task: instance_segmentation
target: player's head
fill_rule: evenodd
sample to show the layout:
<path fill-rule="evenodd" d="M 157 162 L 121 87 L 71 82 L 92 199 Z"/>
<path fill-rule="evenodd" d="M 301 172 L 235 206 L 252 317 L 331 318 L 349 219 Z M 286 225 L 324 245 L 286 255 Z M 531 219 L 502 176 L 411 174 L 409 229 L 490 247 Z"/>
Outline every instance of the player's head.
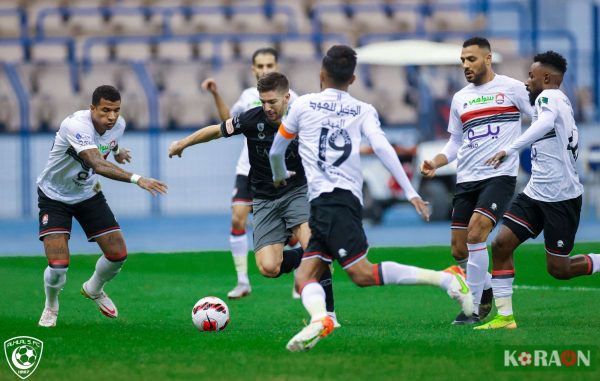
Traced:
<path fill-rule="evenodd" d="M 264 111 L 267 117 L 270 121 L 277 122 L 281 120 L 287 110 L 290 96 L 289 91 L 289 82 L 285 75 L 277 72 L 273 72 L 264 75 L 258 80 L 257 89 L 259 93 L 259 97 Z"/>
<path fill-rule="evenodd" d="M 489 81 L 491 78 L 490 74 L 493 74 L 492 67 L 492 56 L 490 43 L 487 39 L 480 37 L 473 37 L 464 41 L 460 59 L 461 59 L 465 77 L 467 81 L 476 85 L 480 85 Z"/>
<path fill-rule="evenodd" d="M 119 116 L 121 104 L 121 96 L 119 91 L 115 87 L 108 85 L 102 85 L 95 89 L 92 96 L 92 103 L 90 106 L 92 120 L 95 127 L 101 129 L 102 131 L 111 129 L 115 124 Z"/>
<path fill-rule="evenodd" d="M 278 71 L 278 52 L 273 48 L 268 47 L 256 50 L 253 54 L 252 59 L 252 71 L 255 75 L 258 82 L 260 77 L 264 76 L 265 74 Z"/>
<path fill-rule="evenodd" d="M 567 69 L 567 60 L 560 54 L 550 50 L 543 53 L 537 54 L 534 58 L 528 74 L 528 78 L 525 83 L 527 89 L 529 93 L 530 102 L 533 106 L 536 99 L 544 89 L 555 89 L 559 88 L 562 82 L 564 74 Z"/>
<path fill-rule="evenodd" d="M 354 72 L 357 62 L 356 52 L 351 47 L 343 45 L 335 45 L 329 49 L 323 58 L 320 75 L 321 89 L 329 87 L 339 88 L 345 90 L 354 82 L 355 78 Z"/>

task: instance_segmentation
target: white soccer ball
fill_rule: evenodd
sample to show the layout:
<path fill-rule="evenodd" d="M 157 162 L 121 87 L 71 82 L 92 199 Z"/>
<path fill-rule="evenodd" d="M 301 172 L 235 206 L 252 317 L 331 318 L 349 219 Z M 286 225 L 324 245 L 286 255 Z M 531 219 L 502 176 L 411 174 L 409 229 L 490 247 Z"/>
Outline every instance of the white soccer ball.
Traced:
<path fill-rule="evenodd" d="M 192 310 L 192 320 L 197 329 L 201 331 L 220 331 L 225 329 L 228 324 L 230 319 L 228 307 L 224 301 L 216 297 L 209 296 L 201 299 L 195 304 Z"/>

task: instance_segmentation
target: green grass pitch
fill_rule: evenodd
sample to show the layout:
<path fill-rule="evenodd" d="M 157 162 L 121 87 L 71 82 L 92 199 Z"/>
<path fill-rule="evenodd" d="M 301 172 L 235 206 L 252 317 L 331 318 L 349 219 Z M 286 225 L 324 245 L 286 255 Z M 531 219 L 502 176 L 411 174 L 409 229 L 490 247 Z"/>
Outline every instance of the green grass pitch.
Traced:
<path fill-rule="evenodd" d="M 599 379 L 600 367 L 588 371 L 544 370 L 528 372 L 498 369 L 496 349 L 514 345 L 539 345 L 600 346 L 600 276 L 582 277 L 568 281 L 558 281 L 547 275 L 542 245 L 527 245 L 516 253 L 516 285 L 547 286 L 515 289 L 514 308 L 519 328 L 515 330 L 473 331 L 471 327 L 456 327 L 449 324 L 459 311 L 458 305 L 437 288 L 426 286 L 392 286 L 358 289 L 336 264 L 334 279 L 337 313 L 342 326 L 308 353 L 288 353 L 284 345 L 302 326 L 307 316 L 300 302 L 291 298 L 292 275 L 269 279 L 264 278 L 251 266 L 252 295 L 239 301 L 226 301 L 226 293 L 235 283 L 232 260 L 227 252 L 159 254 L 131 254 L 122 273 L 105 288 L 120 310 L 119 318 L 113 321 L 102 316 L 93 303 L 79 295 L 80 285 L 91 275 L 97 256 L 72 256 L 66 285 L 60 297 L 61 306 L 57 327 L 51 330 L 36 327 L 44 302 L 42 274 L 47 262 L 43 257 L 0 257 L 1 300 L 0 319 L 0 341 L 22 335 L 35 337 L 45 342 L 41 364 L 28 380 L 370 380 L 512 380 Z M 369 255 L 371 262 L 388 260 L 442 270 L 452 263 L 448 247 L 421 247 L 417 248 L 373 248 Z M 209 294 L 223 298 L 230 306 L 231 322 L 225 331 L 217 333 L 197 333 L 191 322 L 191 308 L 198 299 Z M 0 380 L 18 380 L 3 358 L 0 368 Z M 600 244 L 578 244 L 573 252 L 600 252 Z M 597 364 L 599 360 L 597 349 L 592 360 Z"/>

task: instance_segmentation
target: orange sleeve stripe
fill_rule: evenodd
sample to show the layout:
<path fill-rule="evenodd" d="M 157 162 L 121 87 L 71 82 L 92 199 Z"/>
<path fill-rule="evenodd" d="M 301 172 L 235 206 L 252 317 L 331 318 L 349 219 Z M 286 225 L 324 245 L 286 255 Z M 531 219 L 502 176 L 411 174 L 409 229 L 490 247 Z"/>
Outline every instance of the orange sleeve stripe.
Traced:
<path fill-rule="evenodd" d="M 295 138 L 297 134 L 293 134 L 287 131 L 283 123 L 281 123 L 278 131 L 283 137 L 289 140 Z"/>

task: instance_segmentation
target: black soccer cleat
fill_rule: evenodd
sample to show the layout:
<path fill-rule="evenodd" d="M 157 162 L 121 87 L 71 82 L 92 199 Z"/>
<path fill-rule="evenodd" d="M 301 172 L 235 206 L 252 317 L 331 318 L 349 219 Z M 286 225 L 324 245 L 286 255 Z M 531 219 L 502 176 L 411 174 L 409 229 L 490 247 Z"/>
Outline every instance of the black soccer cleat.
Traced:
<path fill-rule="evenodd" d="M 454 325 L 464 325 L 475 324 L 480 322 L 480 319 L 478 315 L 474 313 L 471 317 L 467 317 L 462 311 L 455 319 L 452 323 Z"/>
<path fill-rule="evenodd" d="M 492 287 L 488 289 L 483 291 L 479 308 L 479 319 L 482 321 L 488 316 L 492 309 L 493 296 L 493 292 Z"/>

